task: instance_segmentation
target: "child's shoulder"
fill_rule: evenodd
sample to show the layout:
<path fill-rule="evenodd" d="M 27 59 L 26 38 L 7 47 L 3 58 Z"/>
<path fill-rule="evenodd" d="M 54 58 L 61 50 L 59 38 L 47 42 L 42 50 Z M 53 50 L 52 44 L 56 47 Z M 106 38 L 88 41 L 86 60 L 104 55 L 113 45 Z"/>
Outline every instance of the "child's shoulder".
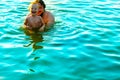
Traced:
<path fill-rule="evenodd" d="M 26 17 L 26 19 L 30 19 L 32 17 L 29 13 Z"/>
<path fill-rule="evenodd" d="M 30 17 L 32 15 L 30 13 L 26 15 L 26 17 Z"/>
<path fill-rule="evenodd" d="M 36 16 L 41 19 L 43 18 L 40 16 Z"/>
<path fill-rule="evenodd" d="M 41 18 L 42 17 L 37 15 L 37 17 Z"/>

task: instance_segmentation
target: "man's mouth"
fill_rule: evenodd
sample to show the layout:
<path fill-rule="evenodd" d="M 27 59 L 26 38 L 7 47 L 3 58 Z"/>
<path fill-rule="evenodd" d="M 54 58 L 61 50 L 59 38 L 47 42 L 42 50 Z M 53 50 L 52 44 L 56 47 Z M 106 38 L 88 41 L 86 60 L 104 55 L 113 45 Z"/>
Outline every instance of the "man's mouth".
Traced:
<path fill-rule="evenodd" d="M 37 11 L 40 12 L 42 11 Z"/>
<path fill-rule="evenodd" d="M 38 11 L 37 15 L 38 14 L 39 16 L 42 12 L 43 11 Z"/>

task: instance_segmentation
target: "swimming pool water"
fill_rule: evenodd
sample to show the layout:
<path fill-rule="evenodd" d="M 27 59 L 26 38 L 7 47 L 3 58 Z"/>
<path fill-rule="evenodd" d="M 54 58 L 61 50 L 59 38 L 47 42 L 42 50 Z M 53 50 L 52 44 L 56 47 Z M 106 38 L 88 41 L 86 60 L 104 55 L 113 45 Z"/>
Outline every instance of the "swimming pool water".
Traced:
<path fill-rule="evenodd" d="M 29 35 L 25 34 L 21 27 L 23 24 L 25 17 L 29 12 L 27 8 L 29 4 L 32 0 L 1 0 L 0 5 L 0 80 L 57 80 L 120 80 L 120 34 L 119 36 L 120 30 L 120 0 L 61 0 L 44 0 L 47 6 L 46 9 L 50 11 L 54 14 L 55 18 L 55 23 L 54 27 L 50 30 L 41 34 Z"/>

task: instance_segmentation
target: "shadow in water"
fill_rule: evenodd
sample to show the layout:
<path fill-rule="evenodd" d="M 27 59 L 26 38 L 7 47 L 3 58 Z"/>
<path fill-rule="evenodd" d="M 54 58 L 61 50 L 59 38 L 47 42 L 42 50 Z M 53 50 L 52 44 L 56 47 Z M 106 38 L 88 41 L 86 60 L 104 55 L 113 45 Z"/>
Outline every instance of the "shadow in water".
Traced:
<path fill-rule="evenodd" d="M 30 37 L 31 42 L 28 44 L 23 46 L 26 47 L 30 47 L 28 46 L 32 45 L 33 50 L 42 49 L 44 47 L 36 44 L 43 41 L 43 38 L 42 33 L 30 31 L 28 30 L 24 30 L 24 32 L 27 36 L 31 36 Z"/>
<path fill-rule="evenodd" d="M 27 39 L 25 39 L 31 42 L 23 46 L 26 47 L 32 46 L 33 50 L 32 52 L 36 50 L 38 49 L 42 49 L 44 47 L 37 43 L 43 42 L 43 38 L 42 33 L 38 32 L 35 32 L 23 29 L 24 32 L 26 36 L 30 37 Z M 37 72 L 37 70 L 34 70 L 36 69 L 32 67 L 35 66 L 36 66 L 37 60 L 38 60 L 42 57 L 40 56 L 35 55 L 37 54 L 31 54 L 31 52 L 27 54 L 29 55 L 29 57 L 34 60 L 30 61 L 28 65 L 27 64 L 28 68 L 28 72 L 31 73 Z"/>
<path fill-rule="evenodd" d="M 27 30 L 23 28 L 21 29 L 24 31 L 25 35 L 29 37 L 28 39 L 25 39 L 31 42 L 30 43 L 23 46 L 26 47 L 32 46 L 33 50 L 32 52 L 28 53 L 30 59 L 31 59 L 28 65 L 27 64 L 28 68 L 28 72 L 30 72 L 30 74 L 33 73 L 39 72 L 38 69 L 37 69 L 33 66 L 38 66 L 40 65 L 36 63 L 39 63 L 39 61 L 41 57 L 41 56 L 35 54 L 35 52 L 33 55 L 33 51 L 38 50 L 36 49 L 41 49 L 44 47 L 39 44 L 39 43 L 43 42 L 43 38 L 42 33 L 38 32 L 34 32 L 29 30 Z M 45 30 L 46 33 L 48 30 Z"/>

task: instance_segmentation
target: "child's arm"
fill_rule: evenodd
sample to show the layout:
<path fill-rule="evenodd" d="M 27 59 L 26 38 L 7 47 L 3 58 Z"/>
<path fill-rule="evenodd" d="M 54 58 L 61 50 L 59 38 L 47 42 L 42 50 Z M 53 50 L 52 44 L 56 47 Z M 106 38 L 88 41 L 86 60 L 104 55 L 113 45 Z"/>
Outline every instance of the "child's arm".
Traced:
<path fill-rule="evenodd" d="M 45 24 L 42 18 L 40 17 L 42 24 L 41 28 L 38 30 L 41 32 L 43 32 L 45 28 Z"/>
<path fill-rule="evenodd" d="M 28 25 L 28 17 L 27 17 L 24 22 L 24 25 L 26 29 L 31 29 L 29 30 L 33 29 L 29 26 Z"/>
<path fill-rule="evenodd" d="M 27 26 L 28 20 L 28 18 L 26 18 L 24 22 L 24 25 Z"/>
<path fill-rule="evenodd" d="M 45 28 L 45 24 L 43 24 L 41 28 L 38 30 L 41 32 L 43 32 Z"/>

